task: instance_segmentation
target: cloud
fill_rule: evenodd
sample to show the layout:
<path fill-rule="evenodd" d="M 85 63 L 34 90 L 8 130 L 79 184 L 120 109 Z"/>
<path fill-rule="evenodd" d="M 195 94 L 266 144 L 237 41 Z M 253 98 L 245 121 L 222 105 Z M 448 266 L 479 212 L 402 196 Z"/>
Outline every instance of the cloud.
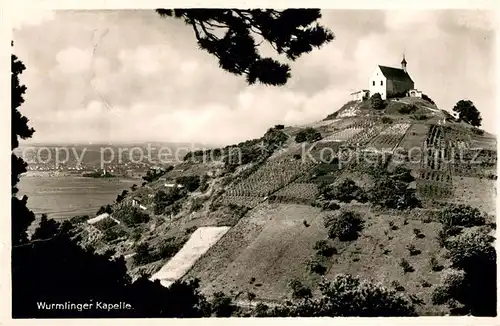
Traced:
<path fill-rule="evenodd" d="M 59 51 L 56 55 L 56 60 L 59 66 L 55 69 L 58 69 L 60 73 L 67 74 L 80 74 L 85 72 L 89 72 L 91 66 L 93 53 L 91 48 L 86 49 L 82 49 L 74 47 L 69 47 Z"/>
<path fill-rule="evenodd" d="M 12 26 L 15 29 L 19 29 L 27 27 L 31 27 L 39 25 L 45 22 L 53 20 L 55 17 L 55 12 L 50 10 L 42 10 L 30 9 L 26 7 L 20 8 L 15 8 L 15 6 L 11 12 Z"/>
<path fill-rule="evenodd" d="M 58 12 L 52 20 L 42 21 L 37 28 L 23 27 L 15 32 L 16 53 L 28 67 L 22 78 L 28 89 L 21 111 L 29 118 L 36 131 L 34 141 L 103 141 L 154 140 L 229 144 L 260 136 L 274 124 L 296 125 L 319 120 L 338 109 L 348 100 L 350 91 L 367 87 L 368 79 L 377 64 L 399 66 L 402 52 L 406 52 L 409 71 L 417 87 L 430 96 L 440 107 L 449 109 L 461 98 L 470 98 L 481 111 L 486 130 L 494 131 L 494 115 L 495 75 L 490 67 L 495 63 L 493 32 L 482 24 L 484 12 L 470 11 L 408 11 L 332 10 L 324 11 L 322 22 L 336 34 L 335 41 L 292 62 L 292 78 L 285 87 L 248 86 L 242 76 L 236 76 L 221 70 L 215 57 L 199 49 L 189 27 L 176 19 L 161 19 L 151 11 Z"/>

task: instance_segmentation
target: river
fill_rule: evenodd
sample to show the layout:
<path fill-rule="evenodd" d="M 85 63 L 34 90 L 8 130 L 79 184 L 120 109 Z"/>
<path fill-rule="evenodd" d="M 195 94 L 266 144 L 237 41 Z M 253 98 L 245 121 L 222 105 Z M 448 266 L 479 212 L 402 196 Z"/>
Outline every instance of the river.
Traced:
<path fill-rule="evenodd" d="M 123 190 L 129 190 L 134 183 L 140 185 L 143 180 L 135 179 L 109 178 L 94 178 L 71 176 L 56 176 L 52 175 L 36 176 L 29 173 L 22 176 L 18 185 L 19 191 L 19 195 L 28 195 L 28 206 L 38 217 L 44 212 L 48 217 L 60 220 L 70 218 L 77 215 L 88 215 L 93 216 L 102 205 L 113 203 L 119 193 Z"/>

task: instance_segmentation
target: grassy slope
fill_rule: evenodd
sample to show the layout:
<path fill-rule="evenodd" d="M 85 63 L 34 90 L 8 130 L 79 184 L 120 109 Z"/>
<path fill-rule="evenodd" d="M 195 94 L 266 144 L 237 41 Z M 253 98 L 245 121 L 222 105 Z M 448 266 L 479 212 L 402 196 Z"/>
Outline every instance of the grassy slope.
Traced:
<path fill-rule="evenodd" d="M 293 278 L 298 278 L 306 285 L 316 290 L 321 277 L 308 271 L 306 265 L 307 261 L 315 256 L 314 244 L 319 240 L 327 239 L 327 231 L 323 225 L 324 212 L 311 206 L 292 204 L 260 204 L 238 221 L 230 218 L 231 212 L 223 207 L 215 212 L 207 212 L 210 197 L 202 210 L 195 213 L 184 211 L 173 221 L 166 221 L 157 226 L 145 225 L 142 239 L 154 244 L 169 237 L 186 237 L 186 230 L 202 226 L 219 225 L 234 225 L 220 241 L 198 260 L 184 278 L 199 277 L 204 292 L 210 294 L 221 290 L 236 297 L 238 293 L 254 292 L 259 300 L 280 301 L 291 296 L 287 284 Z M 430 295 L 435 285 L 439 283 L 439 272 L 430 271 L 429 260 L 432 255 L 440 255 L 436 236 L 440 226 L 438 222 L 422 223 L 422 217 L 431 214 L 424 210 L 407 212 L 380 212 L 366 205 L 349 204 L 345 207 L 359 211 L 367 222 L 360 238 L 352 242 L 331 241 L 340 253 L 322 261 L 328 269 L 325 278 L 332 278 L 338 273 L 349 273 L 380 282 L 389 287 L 392 281 L 397 281 L 405 287 L 406 293 L 417 295 L 425 303 L 418 308 L 422 314 L 441 314 L 443 308 L 430 305 Z M 473 177 L 453 176 L 454 195 L 451 201 L 467 203 L 491 214 L 495 206 L 493 200 L 488 202 L 484 199 L 495 195 L 495 181 Z M 434 107 L 417 99 L 411 99 L 427 114 L 432 114 L 433 118 L 426 121 L 415 121 L 397 112 L 399 103 L 393 104 L 385 111 L 396 122 L 409 122 L 413 124 L 398 145 L 406 149 L 420 147 L 425 139 L 429 128 L 429 124 L 441 118 L 440 112 L 425 110 L 424 106 Z M 311 182 L 329 181 L 338 182 L 347 177 L 351 178 L 364 188 L 368 187 L 371 183 L 367 175 L 354 168 L 320 176 Z M 365 118 L 356 117 L 335 120 L 330 124 L 323 122 L 316 125 L 324 137 Z M 166 176 L 174 178 L 180 175 L 202 174 L 214 167 L 204 165 L 195 165 L 184 163 L 185 171 L 172 171 Z M 453 123 L 454 128 L 464 132 L 470 138 L 481 144 L 492 146 L 494 139 L 473 135 L 468 127 Z M 289 155 L 293 152 L 300 153 L 300 146 L 290 141 L 288 149 L 276 154 L 272 158 Z M 406 258 L 415 269 L 412 273 L 404 274 L 399 264 L 401 258 Z M 418 256 L 410 256 L 405 247 L 412 242 L 421 252 Z M 286 127 L 285 131 L 293 137 L 301 127 Z M 426 237 L 417 239 L 412 231 L 417 227 Z M 324 170 L 328 172 L 330 167 L 322 165 L 313 171 Z M 153 193 L 161 186 L 159 182 L 151 185 Z M 389 221 L 393 221 L 398 230 L 390 230 Z M 422 287 L 422 280 L 429 282 L 432 287 Z M 369 112 L 365 102 L 360 109 Z M 152 264 L 149 268 L 153 271 L 159 267 Z M 145 198 L 150 191 L 143 190 Z M 419 166 L 410 166 L 417 171 Z M 303 224 L 304 219 L 309 226 Z"/>

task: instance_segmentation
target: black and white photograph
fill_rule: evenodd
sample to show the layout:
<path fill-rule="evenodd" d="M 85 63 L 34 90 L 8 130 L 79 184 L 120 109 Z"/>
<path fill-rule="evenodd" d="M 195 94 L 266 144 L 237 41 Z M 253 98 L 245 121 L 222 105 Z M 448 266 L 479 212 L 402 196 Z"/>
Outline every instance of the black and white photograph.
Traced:
<path fill-rule="evenodd" d="M 384 9 L 235 8 L 66 9 L 28 8 L 12 16 L 11 38 L 3 42 L 11 61 L 10 151 L 6 137 L 4 155 L 10 167 L 10 209 L 10 240 L 4 239 L 11 295 L 2 295 L 11 308 L 6 314 L 12 319 L 298 317 L 342 317 L 497 316 L 496 217 L 497 175 L 497 15 L 493 9 Z"/>

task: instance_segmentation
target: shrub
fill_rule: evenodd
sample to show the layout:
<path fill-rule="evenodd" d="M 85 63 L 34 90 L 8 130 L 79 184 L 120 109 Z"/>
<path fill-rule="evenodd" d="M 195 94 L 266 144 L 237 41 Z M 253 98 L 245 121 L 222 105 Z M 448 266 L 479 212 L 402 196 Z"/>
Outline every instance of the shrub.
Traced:
<path fill-rule="evenodd" d="M 410 256 L 413 256 L 418 255 L 422 252 L 420 250 L 416 249 L 416 247 L 412 244 L 408 244 L 406 247 L 406 248 L 409 252 Z"/>
<path fill-rule="evenodd" d="M 187 191 L 192 192 L 198 189 L 200 185 L 200 177 L 196 175 L 192 175 L 188 176 L 184 176 L 176 178 L 176 183 L 184 186 Z"/>
<path fill-rule="evenodd" d="M 131 226 L 135 224 L 147 223 L 150 219 L 149 215 L 136 207 L 131 206 L 127 205 L 124 205 L 117 209 L 114 214 L 114 217 L 126 224 L 127 226 Z"/>
<path fill-rule="evenodd" d="M 320 240 L 318 241 L 317 241 L 313 249 L 317 251 L 317 255 L 323 256 L 326 257 L 330 257 L 335 254 L 337 254 L 337 252 L 336 248 L 328 244 L 328 241 L 324 240 Z"/>
<path fill-rule="evenodd" d="M 393 119 L 390 118 L 385 116 L 383 118 L 382 116 L 381 122 L 384 124 L 391 124 L 393 123 Z"/>
<path fill-rule="evenodd" d="M 236 309 L 236 306 L 232 303 L 232 299 L 221 292 L 215 292 L 211 304 L 212 310 L 216 317 L 230 317 Z"/>
<path fill-rule="evenodd" d="M 191 212 L 195 212 L 201 210 L 199 209 L 203 208 L 203 200 L 200 198 L 196 198 L 192 201 Z"/>
<path fill-rule="evenodd" d="M 256 317 L 264 317 L 268 315 L 269 306 L 268 308 L 268 306 L 264 304 L 259 302 L 256 306 L 255 309 L 254 313 Z"/>
<path fill-rule="evenodd" d="M 104 231 L 104 235 L 103 237 L 104 241 L 109 242 L 113 241 L 124 236 L 128 235 L 128 233 L 124 230 L 121 228 L 109 228 Z"/>
<path fill-rule="evenodd" d="M 278 130 L 283 130 L 284 129 L 284 125 L 280 124 L 276 125 L 273 127 Z"/>
<path fill-rule="evenodd" d="M 425 288 L 431 287 L 433 285 L 426 280 L 422 279 L 420 282 L 421 286 Z"/>
<path fill-rule="evenodd" d="M 309 142 L 314 142 L 320 140 L 322 137 L 320 133 L 316 129 L 309 127 L 304 129 L 303 129 L 298 132 L 295 138 L 296 143 Z"/>
<path fill-rule="evenodd" d="M 375 204 L 386 208 L 403 209 L 419 207 L 422 205 L 416 197 L 414 191 L 408 188 L 408 183 L 406 182 L 391 178 L 387 176 L 382 176 L 376 180 L 370 192 L 370 201 Z"/>
<path fill-rule="evenodd" d="M 400 292 L 405 291 L 405 289 L 398 281 L 394 280 L 391 282 L 391 286 L 397 291 Z"/>
<path fill-rule="evenodd" d="M 414 305 L 407 299 L 400 294 L 393 290 L 388 289 L 379 284 L 373 283 L 366 281 L 362 281 L 357 277 L 346 274 L 339 274 L 334 278 L 332 282 L 324 281 L 320 284 L 321 296 L 318 300 L 306 300 L 295 304 L 279 306 L 272 311 L 269 315 L 279 317 L 293 316 L 309 317 L 338 316 L 347 317 L 351 316 L 362 317 L 403 316 L 416 316 Z"/>
<path fill-rule="evenodd" d="M 414 120 L 421 121 L 429 119 L 429 117 L 427 115 L 423 114 L 415 114 L 410 117 Z"/>
<path fill-rule="evenodd" d="M 399 108 L 398 112 L 402 114 L 409 114 L 413 113 L 418 110 L 418 107 L 414 104 L 410 104 L 408 105 L 404 105 L 403 107 Z"/>
<path fill-rule="evenodd" d="M 330 238 L 334 239 L 338 237 L 340 241 L 351 241 L 356 239 L 359 235 L 363 228 L 363 221 L 360 216 L 356 213 L 351 211 L 346 211 L 335 217 L 329 216 L 325 222 L 325 226 L 329 229 L 328 233 Z"/>
<path fill-rule="evenodd" d="M 320 275 L 324 275 L 326 273 L 327 269 L 318 259 L 311 259 L 307 264 L 308 268 L 311 273 L 315 273 Z"/>
<path fill-rule="evenodd" d="M 308 299 L 312 297 L 312 293 L 311 289 L 308 288 L 303 285 L 299 280 L 295 279 L 294 279 L 289 282 L 289 286 L 292 291 L 292 297 L 295 299 Z"/>
<path fill-rule="evenodd" d="M 433 304 L 441 305 L 446 303 L 452 299 L 462 301 L 464 293 L 463 290 L 465 280 L 466 282 L 465 272 L 461 270 L 448 269 L 443 272 L 441 279 L 441 283 L 433 292 L 432 296 L 432 300 Z"/>
<path fill-rule="evenodd" d="M 78 224 L 83 223 L 90 219 L 91 218 L 87 215 L 79 215 L 81 216 L 76 216 L 72 217 L 69 221 L 73 224 Z"/>
<path fill-rule="evenodd" d="M 413 272 L 414 270 L 414 269 L 409 263 L 406 259 L 402 258 L 399 264 L 402 268 L 404 273 Z"/>
<path fill-rule="evenodd" d="M 328 201 L 324 203 L 323 204 L 322 208 L 325 210 L 336 210 L 340 209 L 340 205 L 333 201 Z"/>
<path fill-rule="evenodd" d="M 182 247 L 185 241 L 180 241 L 182 242 L 168 242 L 162 245 L 159 251 L 159 259 L 164 259 L 173 257 Z"/>
<path fill-rule="evenodd" d="M 380 94 L 378 93 L 376 93 L 372 95 L 370 99 L 371 106 L 376 110 L 380 110 L 384 109 L 385 105 L 383 100 L 382 99 Z"/>
<path fill-rule="evenodd" d="M 451 205 L 444 209 L 441 213 L 439 217 L 439 221 L 443 224 L 443 228 L 446 230 L 452 227 L 465 227 L 480 226 L 485 224 L 486 222 L 485 216 L 476 208 L 462 204 L 457 205 Z"/>
<path fill-rule="evenodd" d="M 422 99 L 425 100 L 434 105 L 435 103 L 432 99 L 425 94 L 422 94 Z"/>
<path fill-rule="evenodd" d="M 135 254 L 133 257 L 133 261 L 136 266 L 146 264 L 152 261 L 153 256 L 151 255 L 151 251 L 149 245 L 145 242 L 138 245 L 137 245 L 136 249 Z"/>
<path fill-rule="evenodd" d="M 154 201 L 154 213 L 158 215 L 163 214 L 167 212 L 167 207 L 172 205 L 178 200 L 182 198 L 186 193 L 177 188 L 173 188 L 167 191 L 160 190 L 155 193 L 153 201 Z"/>
<path fill-rule="evenodd" d="M 107 204 L 108 205 L 102 206 L 100 207 L 96 214 L 96 216 L 100 215 L 104 213 L 112 214 L 113 213 L 113 209 L 111 205 Z"/>
<path fill-rule="evenodd" d="M 436 258 L 436 257 L 433 256 L 430 258 L 429 265 L 432 271 L 437 272 L 439 272 L 443 270 L 444 266 L 441 265 Z"/>
<path fill-rule="evenodd" d="M 106 229 L 111 228 L 118 224 L 117 222 L 110 218 L 105 218 L 93 224 L 94 226 L 95 227 L 101 231 L 105 231 Z"/>
<path fill-rule="evenodd" d="M 366 196 L 363 190 L 358 186 L 356 184 L 353 180 L 349 179 L 345 179 L 341 184 L 327 192 L 325 197 L 329 197 L 325 199 L 336 199 L 342 202 L 351 202 L 352 200 L 356 200 L 360 202 L 366 202 Z"/>
<path fill-rule="evenodd" d="M 449 239 L 447 248 L 449 251 L 449 256 L 453 267 L 459 268 L 465 270 L 474 269 L 482 265 L 487 265 L 496 259 L 495 249 L 492 245 L 494 238 L 491 236 L 478 229 L 467 229 L 458 235 Z"/>

